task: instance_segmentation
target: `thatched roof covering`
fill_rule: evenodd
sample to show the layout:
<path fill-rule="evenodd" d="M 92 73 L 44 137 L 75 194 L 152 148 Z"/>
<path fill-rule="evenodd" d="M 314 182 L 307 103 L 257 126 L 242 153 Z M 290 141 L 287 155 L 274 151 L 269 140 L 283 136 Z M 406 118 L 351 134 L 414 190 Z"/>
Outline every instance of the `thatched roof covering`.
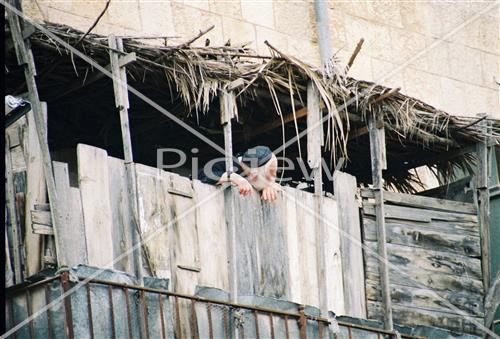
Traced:
<path fill-rule="evenodd" d="M 325 129 L 325 152 L 332 160 L 332 168 L 339 157 L 347 158 L 347 171 L 358 176 L 358 180 L 369 182 L 369 142 L 366 133 L 366 114 L 382 114 L 386 125 L 388 161 L 387 181 L 401 190 L 412 190 L 411 184 L 419 179 L 409 169 L 419 165 L 431 165 L 441 178 L 450 178 L 454 166 L 470 171 L 474 155 L 458 151 L 485 137 L 477 118 L 456 117 L 435 108 L 421 101 L 374 83 L 354 79 L 345 75 L 345 67 L 332 59 L 330 76 L 325 76 L 318 70 L 273 48 L 270 43 L 271 57 L 260 56 L 244 46 L 192 47 L 188 44 L 172 46 L 152 46 L 133 39 L 124 38 L 124 48 L 127 53 L 136 52 L 137 60 L 127 66 L 130 84 L 165 104 L 172 112 L 208 133 L 217 128 L 218 93 L 234 80 L 243 78 L 244 86 L 238 89 L 238 106 L 240 127 L 236 126 L 235 135 L 241 135 L 246 142 L 262 141 L 264 137 L 272 144 L 281 143 L 285 134 L 288 139 L 306 128 L 299 118 L 290 120 L 282 129 L 267 130 L 256 136 L 255 130 L 278 119 L 284 119 L 306 105 L 306 85 L 311 80 L 319 90 L 324 107 L 324 114 L 329 116 Z M 76 77 L 82 86 L 98 72 L 38 30 L 31 38 L 40 79 L 54 79 L 51 84 L 41 82 L 38 87 L 48 100 L 60 97 Z M 45 27 L 104 66 L 109 63 L 109 50 L 106 37 L 90 34 L 80 41 L 83 33 L 65 26 L 46 24 Z M 486 119 L 491 126 L 489 136 L 493 142 L 500 143 L 500 120 Z M 113 94 L 108 90 L 100 92 L 100 87 L 93 91 L 79 92 L 94 98 Z M 440 158 L 442 152 L 456 151 L 457 157 Z M 301 148 L 294 145 L 287 149 L 302 155 Z M 62 86 L 53 85 L 55 81 L 60 81 Z M 252 126 L 250 133 L 245 125 Z"/>

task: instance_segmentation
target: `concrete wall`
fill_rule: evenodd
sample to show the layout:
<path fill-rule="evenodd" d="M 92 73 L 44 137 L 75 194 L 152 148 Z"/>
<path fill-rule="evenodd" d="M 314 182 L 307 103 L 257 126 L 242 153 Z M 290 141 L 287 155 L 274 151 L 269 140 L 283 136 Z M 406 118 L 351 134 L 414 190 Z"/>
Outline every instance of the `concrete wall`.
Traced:
<path fill-rule="evenodd" d="M 396 2 L 328 1 L 332 44 L 342 64 L 346 62 L 360 38 L 365 38 L 365 44 L 350 73 L 355 78 L 378 81 L 389 86 L 400 86 L 405 94 L 413 96 L 454 114 L 472 116 L 479 112 L 487 112 L 500 118 L 499 91 L 494 79 L 500 80 L 499 3 Z M 313 2 L 299 1 L 227 1 L 205 0 L 165 1 L 124 1 L 114 0 L 94 31 L 101 34 L 180 36 L 170 43 L 184 41 L 197 34 L 199 30 L 215 25 L 214 29 L 206 36 L 212 45 L 224 44 L 230 38 L 232 44 L 247 42 L 260 53 L 268 54 L 265 39 L 279 49 L 297 56 L 314 65 L 319 65 L 319 50 L 317 42 L 314 7 Z M 104 7 L 105 1 L 33 1 L 24 1 L 24 10 L 30 17 L 69 25 L 86 31 Z M 198 43 L 205 44 L 205 36 Z"/>

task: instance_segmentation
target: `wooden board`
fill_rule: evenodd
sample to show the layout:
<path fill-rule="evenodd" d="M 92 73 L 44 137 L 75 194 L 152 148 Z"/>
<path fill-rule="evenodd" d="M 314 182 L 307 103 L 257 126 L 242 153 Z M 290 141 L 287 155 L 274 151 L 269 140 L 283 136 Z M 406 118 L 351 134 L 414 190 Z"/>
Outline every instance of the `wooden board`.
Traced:
<path fill-rule="evenodd" d="M 484 317 L 484 308 L 482 302 L 474 295 L 472 295 L 466 291 L 456 292 L 439 291 L 439 292 L 427 289 L 404 286 L 391 283 L 391 297 L 393 305 L 397 305 L 413 307 L 418 307 L 424 309 L 437 311 L 456 314 L 458 312 L 448 305 L 448 302 L 460 310 L 475 316 Z M 381 301 L 380 288 L 378 281 L 366 280 L 367 299 L 373 301 Z"/>
<path fill-rule="evenodd" d="M 384 191 L 384 200 L 393 204 L 414 207 L 443 211 L 447 211 L 455 213 L 463 213 L 476 215 L 477 209 L 474 204 L 449 200 L 433 198 L 428 197 L 392 192 Z M 373 190 L 367 189 L 363 189 L 361 192 L 363 198 L 374 198 Z"/>
<path fill-rule="evenodd" d="M 170 234 L 170 226 L 169 224 L 172 219 L 172 213 L 170 207 L 171 201 L 165 187 L 167 184 L 162 183 L 160 174 L 158 169 L 138 164 L 136 164 L 138 204 L 138 210 L 139 226 L 143 243 L 147 252 L 147 259 L 152 270 L 152 274 L 157 277 L 171 279 L 172 277 L 170 252 L 172 248 L 172 244 Z"/>
<path fill-rule="evenodd" d="M 325 273 L 325 284 L 328 289 L 327 298 L 327 302 L 328 310 L 333 310 L 338 314 L 347 314 L 345 305 L 347 299 L 346 295 L 352 287 L 347 289 L 343 288 L 344 284 L 343 277 L 344 277 L 342 252 L 341 247 L 341 242 L 342 236 L 340 232 L 338 212 L 338 204 L 336 200 L 326 197 L 322 197 L 321 202 L 323 206 L 322 211 L 322 216 L 326 232 L 326 236 L 324 240 L 325 246 L 324 250 L 326 262 Z M 357 290 L 357 294 L 361 295 L 360 300 L 364 306 L 365 299 L 364 294 L 363 278 L 359 283 L 361 290 Z M 363 272 L 362 257 L 360 271 Z"/>
<path fill-rule="evenodd" d="M 288 277 L 289 281 L 288 286 L 288 296 L 287 300 L 298 303 L 301 303 L 301 289 L 300 280 L 299 257 L 299 246 L 297 212 L 295 199 L 287 198 L 291 195 L 295 194 L 295 189 L 288 187 L 284 187 L 283 189 L 286 194 L 284 194 L 282 213 L 283 217 L 286 221 L 284 230 L 286 239 L 286 250 L 288 262 Z"/>
<path fill-rule="evenodd" d="M 398 285 L 422 288 L 427 288 L 439 291 L 447 291 L 452 292 L 461 291 L 465 291 L 479 300 L 481 300 L 484 292 L 483 286 L 481 280 L 476 279 L 466 276 L 458 276 L 430 271 L 423 269 L 418 270 L 399 267 L 395 269 L 389 268 L 389 277 L 391 282 Z M 378 263 L 374 257 L 365 257 L 365 273 L 366 279 L 377 281 L 379 278 Z"/>
<path fill-rule="evenodd" d="M 467 276 L 476 279 L 481 279 L 481 261 L 478 259 L 445 252 L 429 250 L 415 247 L 411 247 L 395 244 L 387 244 L 388 259 L 390 263 L 400 268 L 404 268 L 417 271 L 422 270 L 432 271 L 460 276 Z M 371 253 L 376 252 L 376 242 L 369 241 L 365 241 L 365 245 L 373 251 Z M 373 257 L 365 248 L 365 252 L 369 258 Z"/>
<path fill-rule="evenodd" d="M 472 257 L 480 257 L 480 239 L 476 236 L 465 235 L 453 233 L 448 233 L 438 229 L 429 227 L 429 223 L 420 223 L 416 222 L 410 223 L 404 221 L 394 220 L 390 220 L 386 222 L 387 236 L 387 242 L 396 244 L 460 254 Z M 370 241 L 377 241 L 377 236 L 375 220 L 370 217 L 366 216 L 363 220 L 363 228 L 365 240 Z"/>
<path fill-rule="evenodd" d="M 112 268 L 114 257 L 113 248 L 112 219 L 111 206 L 109 196 L 109 182 L 107 158 L 107 151 L 87 145 L 80 144 L 77 146 L 78 168 L 78 180 L 80 189 L 87 244 L 88 264 L 92 266 Z"/>
<path fill-rule="evenodd" d="M 124 161 L 118 158 L 108 157 L 109 189 L 109 194 L 111 211 L 113 244 L 113 251 L 115 256 L 121 256 L 121 259 L 115 262 L 114 268 L 134 275 L 134 266 L 133 253 L 123 254 L 126 253 L 133 247 L 132 236 L 135 226 L 132 220 L 133 212 L 127 189 L 127 182 Z"/>
<path fill-rule="evenodd" d="M 35 223 L 39 224 L 52 226 L 52 219 L 50 211 L 42 211 L 32 210 L 31 212 L 30 210 L 31 216 L 31 223 Z"/>
<path fill-rule="evenodd" d="M 88 264 L 87 245 L 87 241 L 83 216 L 83 211 L 80 191 L 78 188 L 70 187 L 68 167 L 67 163 L 53 162 L 54 175 L 56 184 L 56 189 L 59 202 L 59 221 L 60 229 L 58 234 L 63 246 L 60 250 L 61 254 L 64 255 L 64 261 L 70 267 L 80 264 Z"/>
<path fill-rule="evenodd" d="M 198 180 L 193 180 L 193 196 L 195 204 L 200 204 L 196 211 L 196 222 L 198 234 L 198 242 L 200 254 L 199 263 L 200 270 L 199 279 L 199 284 L 203 286 L 207 286 L 229 291 L 229 283 L 227 259 L 227 232 L 224 208 L 224 198 L 222 193 L 218 187 L 202 183 Z"/>
<path fill-rule="evenodd" d="M 477 216 L 468 214 L 463 214 L 446 212 L 430 210 L 415 208 L 391 205 L 385 205 L 385 214 L 386 218 L 393 218 L 405 220 L 429 222 L 432 220 L 450 221 L 459 222 L 477 222 Z M 363 206 L 363 212 L 368 215 L 375 215 L 375 209 L 373 204 L 365 203 Z"/>
<path fill-rule="evenodd" d="M 29 211 L 33 210 L 35 204 L 47 203 L 47 191 L 43 166 L 43 163 L 40 146 L 36 130 L 35 121 L 33 111 L 29 111 L 26 115 L 27 127 L 24 131 L 23 140 L 24 154 L 26 161 L 26 170 L 27 174 L 26 181 L 25 210 Z M 25 233 L 26 259 L 26 269 L 28 276 L 37 273 L 41 267 L 41 236 L 29 231 Z M 30 213 L 25 213 L 25 225 L 31 225 L 30 221 L 31 217 Z M 46 110 L 43 110 L 45 122 L 47 118 L 46 114 Z"/>
<path fill-rule="evenodd" d="M 472 319 L 481 325 L 484 319 L 477 317 L 473 317 L 467 318 L 459 315 L 441 312 L 432 311 L 414 307 L 395 305 L 393 305 L 393 318 L 395 323 L 400 324 L 414 325 L 417 323 L 423 325 L 450 329 L 456 332 L 463 333 L 463 332 L 477 334 L 482 334 L 482 332 L 474 325 L 470 319 Z M 382 320 L 382 311 L 381 304 L 378 302 L 368 301 L 368 317 L 372 319 Z"/>
<path fill-rule="evenodd" d="M 345 292 L 345 315 L 362 318 L 366 318 L 366 311 L 363 264 L 362 249 L 361 244 L 362 243 L 358 204 L 355 197 L 356 189 L 356 178 L 349 174 L 338 171 L 334 172 L 334 189 L 335 197 L 338 203 L 338 221 L 340 236 L 340 251 L 342 258 L 342 270 L 343 284 Z"/>

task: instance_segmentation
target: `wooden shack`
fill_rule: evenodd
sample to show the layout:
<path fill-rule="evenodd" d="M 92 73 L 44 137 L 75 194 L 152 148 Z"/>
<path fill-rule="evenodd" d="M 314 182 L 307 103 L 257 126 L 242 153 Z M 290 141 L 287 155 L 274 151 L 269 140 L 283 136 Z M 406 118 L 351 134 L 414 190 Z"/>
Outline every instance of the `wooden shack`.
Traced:
<path fill-rule="evenodd" d="M 310 337 L 323 336 L 322 328 L 335 322 L 329 313 L 383 321 L 382 335 L 395 335 L 402 327 L 432 326 L 466 334 L 490 333 L 490 315 L 498 303 L 498 297 L 484 298 L 497 290 L 491 275 L 489 233 L 489 186 L 491 149 L 500 143 L 500 121 L 484 116 L 473 118 L 456 117 L 385 86 L 350 78 L 346 67 L 332 60 L 333 74 L 327 75 L 269 45 L 272 57 L 261 56 L 243 46 L 191 47 L 189 42 L 176 46 L 152 46 L 128 37 L 103 37 L 52 24 L 29 26 L 10 11 L 8 32 L 12 35 L 12 48 L 7 51 L 7 93 L 26 98 L 30 109 L 13 111 L 6 119 L 7 271 L 12 271 L 12 291 L 46 277 L 56 270 L 75 268 L 80 264 L 127 274 L 136 284 L 148 324 L 146 293 L 158 293 L 163 327 L 162 292 L 176 298 L 192 298 L 204 286 L 227 292 L 227 304 L 235 309 L 256 307 L 237 304 L 241 300 L 255 300 L 256 296 L 286 300 L 299 305 L 297 333 L 305 339 L 309 322 L 316 324 Z M 244 198 L 231 188 L 207 185 L 186 176 L 197 161 L 205 163 L 221 154 L 231 161 L 232 154 L 258 144 L 267 144 L 278 155 L 293 159 L 294 169 L 283 167 L 279 175 L 287 179 L 277 203 L 262 202 L 257 192 Z M 458 169 L 472 174 L 473 203 L 425 197 L 415 167 L 428 166 L 444 184 L 451 183 Z M 176 313 L 175 337 L 196 333 L 191 324 L 205 322 L 187 302 Z M 194 155 L 180 167 L 166 172 L 157 161 L 157 149 L 169 147 Z M 47 305 L 44 300 L 18 302 L 13 293 L 11 309 L 26 309 L 29 316 Z M 169 290 L 144 290 L 147 278 L 168 279 Z M 16 312 L 11 318 L 11 330 L 24 324 Z M 258 337 L 260 305 L 252 315 Z M 229 323 L 233 324 L 246 316 L 235 312 Z M 67 313 L 65 333 L 73 333 Z M 111 302 L 111 320 L 115 335 L 114 308 Z M 295 315 L 276 310 L 283 318 Z M 129 288 L 114 281 L 114 288 Z M 113 289 L 109 286 L 109 298 L 113 301 Z M 61 289 L 69 284 L 65 275 Z M 92 326 L 92 313 L 85 320 Z M 164 161 L 176 162 L 174 155 Z"/>

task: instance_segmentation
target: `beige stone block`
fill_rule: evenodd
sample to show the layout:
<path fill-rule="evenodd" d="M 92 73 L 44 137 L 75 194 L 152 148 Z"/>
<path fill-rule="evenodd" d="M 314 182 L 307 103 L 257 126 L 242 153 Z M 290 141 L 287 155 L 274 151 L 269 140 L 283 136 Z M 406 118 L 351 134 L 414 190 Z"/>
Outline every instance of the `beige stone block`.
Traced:
<path fill-rule="evenodd" d="M 440 108 L 449 113 L 455 115 L 466 115 L 467 110 L 466 105 L 465 98 L 466 94 L 465 89 L 465 83 L 449 78 L 441 77 L 441 104 Z"/>
<path fill-rule="evenodd" d="M 405 94 L 418 99 L 422 100 L 435 107 L 441 107 L 441 95 L 440 97 L 441 88 L 440 77 L 430 73 L 411 68 L 406 68 L 403 73 L 405 86 Z"/>
<path fill-rule="evenodd" d="M 256 37 L 257 53 L 264 55 L 270 55 L 270 50 L 268 46 L 263 42 L 267 40 L 274 47 L 280 51 L 286 53 L 288 52 L 288 46 L 287 35 L 280 33 L 275 30 L 259 26 L 256 26 Z"/>
<path fill-rule="evenodd" d="M 204 10 L 209 11 L 210 7 L 209 6 L 209 1 L 207 0 L 182 0 L 184 1 L 179 1 L 183 3 L 182 4 Z"/>
<path fill-rule="evenodd" d="M 275 14 L 275 26 L 278 31 L 290 35 L 296 39 L 313 40 L 313 36 L 316 40 L 315 33 L 314 7 L 306 1 L 297 1 L 299 2 L 289 1 L 285 2 L 277 1 L 274 8 Z"/>
<path fill-rule="evenodd" d="M 113 25 L 117 25 L 131 30 L 142 31 L 141 21 L 141 17 L 139 9 L 139 1 L 135 0 L 115 0 L 110 3 L 108 10 L 106 14 L 109 19 L 109 23 Z"/>
<path fill-rule="evenodd" d="M 45 1 L 39 1 L 40 6 L 46 6 L 63 11 L 70 12 L 72 11 L 73 3 L 75 1 L 65 0 L 49 0 Z M 101 12 L 104 7 L 106 3 L 106 1 L 104 1 L 96 7 L 102 6 L 101 10 Z M 80 14 L 78 13 L 73 13 L 76 14 Z M 29 2 L 33 2 L 35 1 L 31 1 Z M 91 9 L 94 10 L 94 8 Z"/>
<path fill-rule="evenodd" d="M 404 64 L 410 67 L 422 70 L 426 70 L 426 60 L 425 56 L 426 42 L 425 36 L 421 34 L 399 29 L 391 29 L 392 51 L 392 59 L 395 63 Z"/>
<path fill-rule="evenodd" d="M 209 11 L 225 16 L 229 16 L 234 18 L 241 19 L 242 17 L 242 12 L 241 5 L 240 1 L 235 1 L 215 0 L 209 0 Z"/>
<path fill-rule="evenodd" d="M 353 51 L 360 38 L 364 38 L 365 40 L 360 54 L 377 58 L 388 61 L 393 61 L 394 56 L 389 27 L 385 26 L 348 15 L 345 15 L 345 32 L 348 51 Z"/>
<path fill-rule="evenodd" d="M 344 18 L 345 14 L 338 10 L 331 9 L 329 12 L 329 26 L 331 37 L 331 43 L 334 50 L 335 51 L 346 48 L 347 47 L 345 31 L 345 23 Z"/>
<path fill-rule="evenodd" d="M 498 112 L 500 111 L 499 102 L 499 92 L 497 91 L 482 87 L 466 84 L 465 87 L 466 97 L 465 95 L 466 109 L 466 115 L 470 116 L 474 116 L 480 113 L 486 113 L 498 116 Z"/>
<path fill-rule="evenodd" d="M 425 3 L 419 3 L 411 1 L 397 3 L 400 11 L 401 23 L 403 28 L 409 31 L 425 34 L 427 31 L 426 24 L 425 26 L 426 12 L 424 6 L 428 5 Z"/>
<path fill-rule="evenodd" d="M 373 75 L 371 62 L 371 58 L 367 56 L 358 54 L 352 66 L 349 70 L 348 75 L 357 79 L 362 80 L 373 81 L 374 79 Z"/>
<path fill-rule="evenodd" d="M 344 0 L 337 1 L 329 1 L 329 8 L 340 11 L 346 14 L 362 18 L 366 18 L 368 9 L 366 1 L 358 1 L 354 0 L 348 1 L 342 1 Z"/>
<path fill-rule="evenodd" d="M 38 7 L 34 1 L 23 1 L 22 4 L 22 9 L 24 14 L 29 18 L 37 22 L 43 22 L 43 21 L 48 19 L 48 9 L 46 5 L 44 4 L 40 4 L 39 2 L 40 7 Z"/>
<path fill-rule="evenodd" d="M 242 20 L 233 19 L 228 17 L 223 17 L 223 31 L 224 41 L 231 39 L 231 44 L 235 45 L 243 43 L 252 42 L 247 46 L 256 50 L 256 35 L 255 26 L 252 24 Z"/>
<path fill-rule="evenodd" d="M 429 37 L 426 40 L 426 49 L 425 56 L 427 68 L 428 71 L 437 75 L 449 77 L 450 75 L 450 67 L 449 62 L 450 58 L 454 54 L 451 52 L 453 48 L 452 44 L 443 40 L 435 38 Z"/>
<path fill-rule="evenodd" d="M 204 30 L 213 25 L 216 27 L 192 44 L 196 46 L 204 45 L 207 38 L 209 39 L 212 46 L 218 46 L 224 43 L 222 19 L 220 15 L 200 10 L 199 9 L 177 3 L 172 3 L 171 5 L 174 24 L 176 35 L 181 36 L 180 40 L 183 41 L 189 40 L 198 34 L 200 30 Z"/>
<path fill-rule="evenodd" d="M 140 12 L 142 24 L 142 28 L 141 35 L 152 36 L 175 36 L 175 30 L 173 22 L 171 3 L 167 1 L 164 2 L 142 1 L 140 3 Z"/>
<path fill-rule="evenodd" d="M 321 63 L 320 58 L 319 46 L 315 43 L 306 40 L 300 39 L 296 39 L 292 37 L 288 36 L 288 50 L 290 54 L 298 58 L 302 61 L 316 67 L 320 67 Z"/>
<path fill-rule="evenodd" d="M 70 1 L 71 5 L 70 12 L 74 15 L 90 18 L 96 18 L 102 11 L 106 5 L 107 0 L 98 0 L 94 1 Z M 113 0 L 108 8 L 107 12 L 105 14 L 101 20 L 106 21 L 109 14 L 112 6 L 119 6 L 119 3 L 123 1 L 118 1 L 115 5 Z M 61 7 L 63 6 L 58 6 L 58 2 L 51 2 L 51 7 L 58 10 L 68 10 Z"/>
<path fill-rule="evenodd" d="M 457 44 L 452 45 L 452 53 L 449 53 L 449 61 L 451 77 L 467 83 L 478 84 L 478 85 L 482 84 L 481 67 L 481 56 L 480 51 L 472 48 Z"/>
<path fill-rule="evenodd" d="M 240 3 L 241 6 L 243 19 L 249 22 L 266 27 L 271 28 L 275 28 L 274 15 L 274 7 L 272 1 L 263 1 L 245 0 L 241 0 Z"/>
<path fill-rule="evenodd" d="M 498 86 L 497 81 L 500 82 L 500 55 L 496 54 L 492 54 L 484 52 L 481 52 L 481 59 L 482 85 L 489 88 L 498 90 Z"/>
<path fill-rule="evenodd" d="M 383 85 L 393 88 L 400 87 L 403 92 L 405 90 L 403 73 L 402 69 L 399 65 L 381 60 L 372 57 L 371 61 L 373 76 L 374 81 Z"/>
<path fill-rule="evenodd" d="M 403 28 L 402 19 L 401 13 L 399 7 L 399 3 L 395 4 L 394 1 L 382 1 L 366 1 L 366 16 L 365 18 L 371 21 L 380 23 L 384 25 L 389 25 L 394 27 Z"/>
<path fill-rule="evenodd" d="M 58 10 L 50 7 L 47 8 L 48 20 L 51 22 L 67 25 L 81 31 L 87 31 L 90 26 L 93 22 L 93 19 Z M 99 30 L 104 24 L 101 22 L 99 22 L 93 31 L 98 34 L 103 34 Z"/>

